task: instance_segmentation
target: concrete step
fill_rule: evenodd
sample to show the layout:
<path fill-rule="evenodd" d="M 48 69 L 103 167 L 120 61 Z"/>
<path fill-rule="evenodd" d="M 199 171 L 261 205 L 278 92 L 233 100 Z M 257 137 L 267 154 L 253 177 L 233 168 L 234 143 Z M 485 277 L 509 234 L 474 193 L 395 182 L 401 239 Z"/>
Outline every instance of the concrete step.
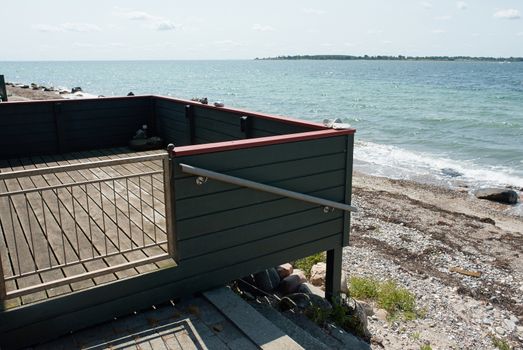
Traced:
<path fill-rule="evenodd" d="M 217 308 L 254 343 L 262 349 L 272 350 L 287 349 L 310 349 L 327 350 L 331 349 L 370 350 L 370 345 L 357 337 L 335 326 L 330 326 L 328 330 L 323 329 L 303 315 L 290 312 L 279 312 L 268 304 L 248 303 L 233 292 L 226 286 L 202 293 L 204 297 Z"/>
<path fill-rule="evenodd" d="M 284 312 L 283 315 L 306 332 L 326 345 L 329 349 L 344 350 L 348 349 L 355 350 L 370 350 L 372 346 L 355 336 L 339 328 L 330 327 L 330 332 L 325 331 L 316 324 L 307 318 L 306 316 L 290 312 Z"/>
<path fill-rule="evenodd" d="M 249 304 L 262 315 L 288 335 L 305 349 L 309 350 L 330 350 L 331 348 L 318 339 L 314 337 L 296 324 L 284 316 L 272 307 L 266 304 L 253 303 Z"/>
<path fill-rule="evenodd" d="M 253 342 L 259 347 L 264 350 L 278 350 L 282 349 L 293 350 L 301 350 L 305 349 L 301 346 L 274 324 L 264 317 L 252 307 L 227 287 L 221 287 L 203 293 L 203 296 L 216 307 L 237 327 Z"/>

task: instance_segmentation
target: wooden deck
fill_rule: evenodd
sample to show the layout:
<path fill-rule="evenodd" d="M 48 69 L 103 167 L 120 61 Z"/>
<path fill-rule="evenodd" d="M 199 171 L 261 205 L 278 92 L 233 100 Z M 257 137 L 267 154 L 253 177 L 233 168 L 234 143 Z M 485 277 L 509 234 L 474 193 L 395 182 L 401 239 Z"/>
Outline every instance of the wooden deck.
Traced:
<path fill-rule="evenodd" d="M 156 241 L 166 241 L 163 174 L 155 174 L 116 180 L 111 180 L 76 186 L 0 198 L 0 253 L 4 277 L 23 274 L 27 275 L 6 281 L 7 292 L 110 267 L 166 253 L 167 244 L 137 249 Z M 0 193 L 111 178 L 162 170 L 162 162 L 158 160 L 101 167 L 5 180 L 0 181 Z M 121 158 L 160 152 L 156 151 L 135 153 L 124 147 L 103 150 L 69 153 L 60 155 L 0 160 L 0 172 L 6 172 Z M 6 307 L 22 305 L 150 271 L 175 264 L 168 259 L 107 274 L 7 300 Z M 48 268 L 56 265 L 68 265 L 52 269 Z M 124 253 L 118 251 L 136 249 Z M 49 270 L 34 273 L 34 270 Z M 109 257 L 96 258 L 105 255 Z M 79 260 L 89 260 L 75 263 Z"/>

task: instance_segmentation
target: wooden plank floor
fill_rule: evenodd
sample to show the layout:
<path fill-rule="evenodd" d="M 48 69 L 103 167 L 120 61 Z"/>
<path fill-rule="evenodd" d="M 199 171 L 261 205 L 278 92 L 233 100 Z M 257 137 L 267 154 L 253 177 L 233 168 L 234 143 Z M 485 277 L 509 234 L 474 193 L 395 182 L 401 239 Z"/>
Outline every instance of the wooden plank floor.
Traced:
<path fill-rule="evenodd" d="M 119 180 L 110 180 L 96 183 L 30 193 L 0 198 L 0 249 L 3 271 L 5 276 L 42 269 L 107 254 L 111 256 L 22 277 L 6 282 L 6 290 L 10 291 L 125 263 L 165 253 L 168 245 L 136 249 L 140 246 L 166 240 L 163 174 L 156 174 Z M 26 177 L 0 181 L 0 192 L 23 190 L 41 187 L 68 184 L 162 170 L 162 162 L 158 160 Z M 136 153 L 124 148 L 118 148 L 56 155 L 4 160 L 0 160 L 0 172 L 39 168 L 121 158 L 161 152 L 153 151 Z M 173 264 L 171 259 L 139 266 L 8 300 L 6 306 L 11 307 L 36 301 L 150 271 Z M 117 252 L 130 249 L 136 250 L 123 253 Z"/>

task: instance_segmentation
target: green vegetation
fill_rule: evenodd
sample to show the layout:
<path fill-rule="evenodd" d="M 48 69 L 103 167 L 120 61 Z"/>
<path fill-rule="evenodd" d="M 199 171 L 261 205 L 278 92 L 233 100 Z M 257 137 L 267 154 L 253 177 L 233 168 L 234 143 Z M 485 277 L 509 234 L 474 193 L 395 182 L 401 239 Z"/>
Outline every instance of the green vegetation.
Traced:
<path fill-rule="evenodd" d="M 494 346 L 498 349 L 503 350 L 510 350 L 512 349 L 506 340 L 500 339 L 494 336 L 491 337 Z"/>
<path fill-rule="evenodd" d="M 306 275 L 308 279 L 310 276 L 310 271 L 313 265 L 319 262 L 325 262 L 326 260 L 326 256 L 325 252 L 322 252 L 315 254 L 308 257 L 297 260 L 293 263 L 293 267 L 302 270 Z"/>
<path fill-rule="evenodd" d="M 373 56 L 365 55 L 361 56 L 347 55 L 295 55 L 291 56 L 283 56 L 260 58 L 263 60 L 378 60 L 411 61 L 476 61 L 499 62 L 523 62 L 523 57 L 481 57 L 459 56 L 406 56 L 402 55 L 394 56 L 381 55 Z M 255 59 L 259 61 L 259 58 Z"/>
<path fill-rule="evenodd" d="M 349 292 L 352 297 L 358 299 L 371 300 L 376 302 L 379 307 L 385 309 L 389 314 L 389 318 L 393 319 L 400 316 L 407 320 L 412 320 L 422 315 L 416 309 L 415 296 L 405 288 L 401 287 L 395 282 L 391 280 L 383 281 L 379 281 L 373 278 L 357 277 L 351 277 L 349 283 Z"/>
<path fill-rule="evenodd" d="M 420 350 L 432 350 L 432 347 L 428 344 L 424 344 L 420 346 Z"/>
<path fill-rule="evenodd" d="M 420 340 L 421 338 L 421 334 L 419 332 L 415 332 L 411 334 L 410 337 L 414 340 Z"/>
<path fill-rule="evenodd" d="M 341 328 L 362 338 L 368 340 L 368 334 L 364 326 L 356 313 L 355 309 L 347 304 L 347 300 L 339 297 L 332 302 L 332 310 L 323 310 L 316 306 L 312 306 L 305 311 L 306 316 L 321 327 L 325 328 L 328 323 L 334 324 Z"/>

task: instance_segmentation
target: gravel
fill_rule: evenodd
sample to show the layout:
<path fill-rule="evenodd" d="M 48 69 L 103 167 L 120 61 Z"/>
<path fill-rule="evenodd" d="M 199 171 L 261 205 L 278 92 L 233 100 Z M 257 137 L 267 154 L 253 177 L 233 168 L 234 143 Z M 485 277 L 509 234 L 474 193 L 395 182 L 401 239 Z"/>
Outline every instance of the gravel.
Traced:
<path fill-rule="evenodd" d="M 373 349 L 419 349 L 422 344 L 429 344 L 432 349 L 496 349 L 492 337 L 504 340 L 515 349 L 523 349 L 523 266 L 519 263 L 522 256 L 521 231 L 512 230 L 523 222 L 521 218 L 508 214 L 506 208 L 478 202 L 463 193 L 407 182 L 359 175 L 354 180 L 353 203 L 362 210 L 352 217 L 350 246 L 343 249 L 343 268 L 351 276 L 366 276 L 384 280 L 391 279 L 405 287 L 416 296 L 418 310 L 423 310 L 424 316 L 412 321 L 381 321 L 376 318 L 369 317 L 369 329 L 374 336 Z M 481 273 L 478 278 L 450 271 L 454 267 L 466 272 Z M 484 221 L 485 216 L 492 217 L 496 225 Z M 460 210 L 447 210 L 453 204 Z M 436 192 L 437 196 L 428 195 Z"/>

